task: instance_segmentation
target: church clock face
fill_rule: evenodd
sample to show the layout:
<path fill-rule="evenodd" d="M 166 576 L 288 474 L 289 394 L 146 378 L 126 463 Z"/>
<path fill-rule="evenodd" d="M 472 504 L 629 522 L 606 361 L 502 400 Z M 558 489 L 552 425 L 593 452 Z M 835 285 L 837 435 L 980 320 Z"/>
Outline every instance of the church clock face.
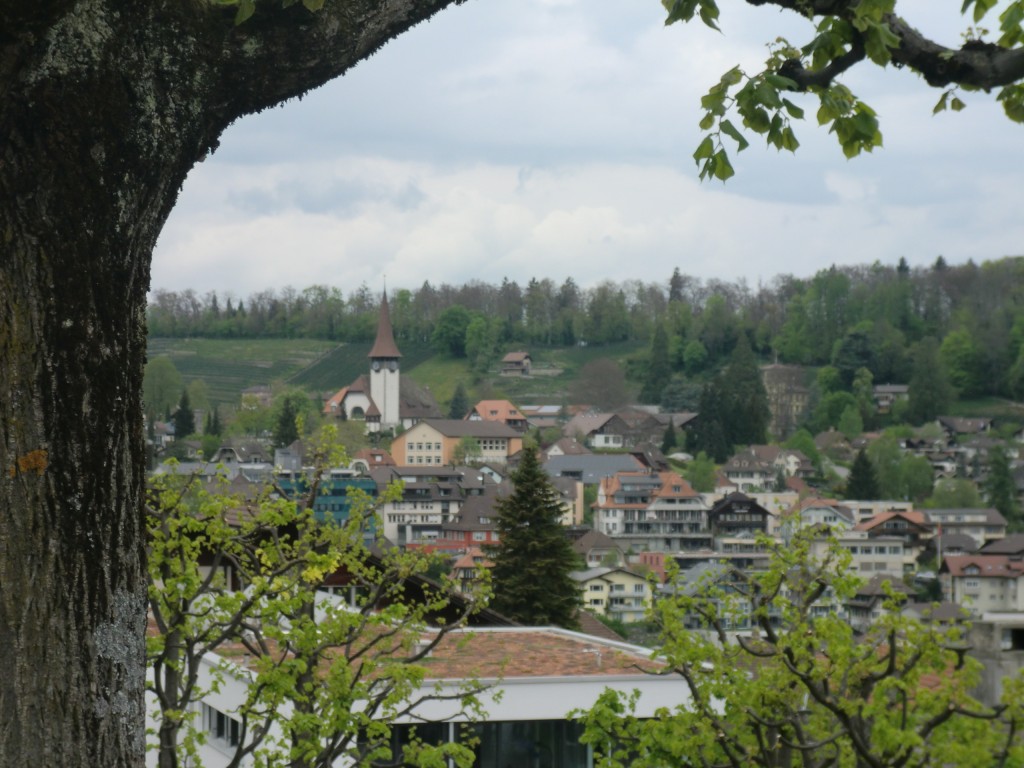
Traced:
<path fill-rule="evenodd" d="M 388 363 L 388 369 L 391 371 L 396 371 L 398 367 L 398 365 L 397 361 L 393 360 Z"/>
<path fill-rule="evenodd" d="M 376 360 L 374 360 L 371 367 L 375 371 L 379 371 L 381 367 L 380 361 Z"/>

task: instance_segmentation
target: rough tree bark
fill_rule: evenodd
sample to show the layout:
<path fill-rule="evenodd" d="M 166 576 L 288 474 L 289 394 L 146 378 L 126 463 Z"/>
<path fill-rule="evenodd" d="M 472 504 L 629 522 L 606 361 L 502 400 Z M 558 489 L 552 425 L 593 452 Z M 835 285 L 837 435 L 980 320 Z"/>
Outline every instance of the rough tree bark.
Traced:
<path fill-rule="evenodd" d="M 300 4 L 261 3 L 248 23 L 235 27 L 234 10 L 199 0 L 38 0 L 0 0 L 0 611 L 0 644 L 10 662 L 0 678 L 0 765 L 119 766 L 142 765 L 145 593 L 141 499 L 144 461 L 141 392 L 145 345 L 144 315 L 152 249 L 189 169 L 213 149 L 223 129 L 238 117 L 276 104 L 336 77 L 404 31 L 454 0 L 345 0 L 312 14 Z"/>

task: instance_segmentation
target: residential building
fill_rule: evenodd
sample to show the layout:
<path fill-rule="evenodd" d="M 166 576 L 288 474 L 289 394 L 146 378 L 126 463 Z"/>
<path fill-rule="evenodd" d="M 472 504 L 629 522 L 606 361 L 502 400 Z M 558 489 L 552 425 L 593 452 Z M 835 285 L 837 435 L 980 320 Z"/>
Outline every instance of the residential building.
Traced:
<path fill-rule="evenodd" d="M 882 574 L 876 574 L 862 584 L 854 595 L 845 602 L 846 615 L 851 626 L 858 632 L 864 632 L 888 612 L 890 604 L 898 611 L 914 592 L 898 578 Z"/>
<path fill-rule="evenodd" d="M 394 439 L 391 446 L 391 453 L 398 465 L 441 466 L 470 460 L 501 465 L 507 464 L 510 457 L 522 449 L 522 434 L 502 423 L 487 421 L 472 421 L 441 419 L 424 419 Z M 479 453 L 469 456 L 469 448 Z M 462 450 L 465 454 L 459 457 L 457 449 Z"/>
<path fill-rule="evenodd" d="M 625 564 L 625 553 L 619 545 L 610 537 L 594 529 L 583 526 L 574 526 L 566 529 L 566 533 L 572 543 L 573 549 L 584 561 L 589 569 L 601 566 L 620 566 Z"/>
<path fill-rule="evenodd" d="M 749 496 L 738 491 L 726 495 L 713 505 L 708 512 L 708 521 L 711 533 L 716 538 L 730 538 L 745 534 L 751 539 L 758 534 L 767 534 L 772 527 L 771 522 L 773 515 Z"/>
<path fill-rule="evenodd" d="M 502 423 L 519 432 L 525 432 L 528 426 L 526 418 L 513 403 L 507 400 L 482 400 L 475 405 L 466 416 L 464 420 L 475 421 L 485 421 Z"/>
<path fill-rule="evenodd" d="M 962 508 L 958 509 L 926 509 L 927 520 L 934 528 L 936 532 L 942 534 L 959 533 L 971 536 L 980 548 L 993 541 L 1004 538 L 1006 534 L 1006 520 L 999 511 L 993 508 Z"/>
<path fill-rule="evenodd" d="M 809 459 L 800 451 L 769 445 L 755 445 L 732 456 L 722 468 L 723 473 L 740 491 L 755 492 L 775 489 L 780 478 L 796 477 L 806 479 L 813 476 L 814 468 Z"/>
<path fill-rule="evenodd" d="M 467 498 L 483 494 L 486 487 L 493 486 L 485 475 L 469 467 L 417 466 L 378 467 L 370 472 L 382 498 L 387 488 L 394 483 L 402 483 L 401 499 L 381 502 L 379 509 L 385 538 L 398 546 L 432 544 L 440 537 L 443 525 L 453 519 Z"/>
<path fill-rule="evenodd" d="M 602 480 L 598 487 L 597 501 L 593 507 L 595 528 L 610 537 L 626 549 L 672 552 L 710 548 L 712 539 L 707 522 L 707 510 L 700 495 L 682 478 L 674 472 L 619 472 Z"/>
<path fill-rule="evenodd" d="M 643 621 L 651 600 L 650 587 L 645 577 L 623 568 L 600 566 L 581 571 L 575 571 L 569 574 L 580 586 L 582 600 L 585 608 L 595 614 L 612 618 L 628 623 Z"/>
<path fill-rule="evenodd" d="M 531 371 L 532 361 L 530 354 L 525 351 L 513 351 L 505 355 L 501 361 L 501 370 L 500 372 L 502 376 L 529 376 Z"/>
<path fill-rule="evenodd" d="M 831 536 L 817 538 L 811 543 L 810 554 L 820 560 L 825 558 L 834 542 L 851 554 L 851 569 L 867 579 L 880 575 L 896 580 L 902 579 L 903 575 L 914 570 L 915 561 L 912 555 L 908 555 L 902 539 L 897 537 L 870 537 L 865 531 L 846 530 L 835 533 Z"/>
<path fill-rule="evenodd" d="M 967 607 L 975 617 L 990 612 L 1024 612 L 1024 560 L 1016 556 L 971 554 L 967 555 L 952 555 L 944 557 L 938 573 L 945 599 Z"/>

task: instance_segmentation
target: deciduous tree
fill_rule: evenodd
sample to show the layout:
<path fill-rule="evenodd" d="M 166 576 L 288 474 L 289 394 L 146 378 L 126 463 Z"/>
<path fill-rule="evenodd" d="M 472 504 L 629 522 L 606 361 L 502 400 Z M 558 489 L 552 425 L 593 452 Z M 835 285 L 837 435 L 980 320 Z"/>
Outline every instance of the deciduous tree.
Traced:
<path fill-rule="evenodd" d="M 986 708 L 970 695 L 980 678 L 980 664 L 965 653 L 965 630 L 959 625 L 924 623 L 902 616 L 894 598 L 881 618 L 862 636 L 834 608 L 854 596 L 861 580 L 850 568 L 850 556 L 835 545 L 823 559 L 811 557 L 809 532 L 803 531 L 784 544 L 772 544 L 769 568 L 757 573 L 732 571 L 691 588 L 671 591 L 655 604 L 653 617 L 660 629 L 659 657 L 651 661 L 652 671 L 681 676 L 690 698 L 652 718 L 635 718 L 629 695 L 606 690 L 595 707 L 582 715 L 586 742 L 594 746 L 599 768 L 653 768 L 668 765 L 699 765 L 708 768 L 830 766 L 970 768 L 980 765 L 1017 765 L 1024 757 L 1019 731 L 1022 715 L 1020 677 L 1007 681 L 1002 703 Z"/>
<path fill-rule="evenodd" d="M 25 2 L 4 0 L 0 2 L 0 319 L 0 478 L 0 629 L 7 652 L 17 660 L 0 687 L 0 765 L 137 766 L 142 760 L 145 598 L 142 502 L 144 459 L 141 397 L 146 340 L 144 320 L 153 246 L 190 169 L 216 147 L 223 129 L 244 115 L 269 108 L 340 75 L 398 35 L 450 4 L 452 0 L 348 0 L 324 5 L 318 2 L 263 2 L 246 24 L 235 21 L 256 8 L 251 1 L 126 3 L 110 0 Z"/>

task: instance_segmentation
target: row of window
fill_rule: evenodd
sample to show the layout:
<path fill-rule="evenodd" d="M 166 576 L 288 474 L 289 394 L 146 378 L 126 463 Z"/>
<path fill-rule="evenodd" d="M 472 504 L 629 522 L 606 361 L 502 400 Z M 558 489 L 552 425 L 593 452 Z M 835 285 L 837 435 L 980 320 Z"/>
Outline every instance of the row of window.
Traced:
<path fill-rule="evenodd" d="M 414 443 L 410 442 L 408 445 L 408 451 L 422 451 L 426 450 L 428 451 L 433 450 L 440 451 L 443 445 L 439 442 L 435 443 L 429 442 L 424 443 L 420 442 Z"/>

